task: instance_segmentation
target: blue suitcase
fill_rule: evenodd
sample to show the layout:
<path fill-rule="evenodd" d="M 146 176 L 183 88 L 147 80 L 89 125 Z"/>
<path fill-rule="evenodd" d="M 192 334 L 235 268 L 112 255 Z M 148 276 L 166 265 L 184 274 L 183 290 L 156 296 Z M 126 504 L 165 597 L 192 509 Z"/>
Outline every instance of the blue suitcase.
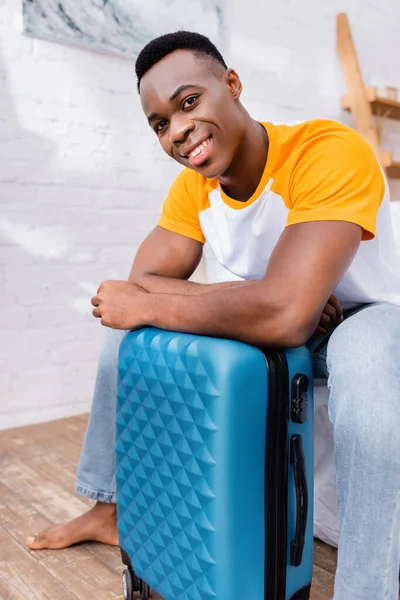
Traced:
<path fill-rule="evenodd" d="M 239 342 L 147 328 L 127 334 L 120 347 L 117 422 L 117 505 L 119 538 L 123 562 L 127 567 L 123 575 L 125 600 L 150 598 L 150 588 L 166 600 L 303 600 L 309 599 L 312 573 L 313 492 L 313 435 L 312 368 L 310 356 L 305 347 L 284 351 L 265 351 Z"/>

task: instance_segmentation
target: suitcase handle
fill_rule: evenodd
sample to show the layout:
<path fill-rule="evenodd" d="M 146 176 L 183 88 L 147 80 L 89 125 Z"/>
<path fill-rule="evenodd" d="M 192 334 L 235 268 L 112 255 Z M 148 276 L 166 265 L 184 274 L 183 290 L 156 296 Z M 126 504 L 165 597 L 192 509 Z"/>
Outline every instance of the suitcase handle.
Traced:
<path fill-rule="evenodd" d="M 290 461 L 293 468 L 296 497 L 296 522 L 295 539 L 290 542 L 290 564 L 293 566 L 298 566 L 302 563 L 303 552 L 305 541 L 308 513 L 308 490 L 303 443 L 302 436 L 298 434 L 291 436 L 290 445 Z"/>

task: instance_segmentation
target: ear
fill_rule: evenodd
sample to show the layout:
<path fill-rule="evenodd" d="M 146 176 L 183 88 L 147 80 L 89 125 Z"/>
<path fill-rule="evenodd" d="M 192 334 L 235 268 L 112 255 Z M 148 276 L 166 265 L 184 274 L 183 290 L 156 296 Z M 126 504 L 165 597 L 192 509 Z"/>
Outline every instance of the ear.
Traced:
<path fill-rule="evenodd" d="M 237 72 L 230 68 L 224 74 L 225 80 L 229 87 L 231 91 L 233 97 L 236 102 L 240 98 L 242 91 L 242 84 Z"/>

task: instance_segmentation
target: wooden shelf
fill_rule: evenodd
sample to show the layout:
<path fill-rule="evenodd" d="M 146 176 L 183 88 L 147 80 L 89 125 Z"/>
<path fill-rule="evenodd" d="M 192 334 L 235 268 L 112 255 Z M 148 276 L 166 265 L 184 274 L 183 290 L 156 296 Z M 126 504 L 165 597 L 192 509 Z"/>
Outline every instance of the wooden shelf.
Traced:
<path fill-rule="evenodd" d="M 400 178 L 400 162 L 393 161 L 392 153 L 385 151 L 381 153 L 380 158 L 381 166 L 385 169 L 387 174 L 389 178 L 396 178 L 396 179 Z"/>
<path fill-rule="evenodd" d="M 367 99 L 371 105 L 372 111 L 374 115 L 394 119 L 400 120 L 400 102 L 380 97 L 377 95 L 375 87 L 369 87 L 365 89 L 367 97 Z M 342 109 L 350 112 L 350 102 L 349 95 L 342 96 Z"/>
<path fill-rule="evenodd" d="M 362 75 L 347 15 L 341 12 L 336 19 L 336 31 L 337 51 L 346 84 L 347 94 L 341 98 L 342 109 L 351 111 L 354 121 L 354 127 L 366 140 L 371 146 L 374 152 L 379 159 L 386 176 L 392 178 L 400 179 L 400 162 L 394 162 L 392 152 L 381 150 L 381 141 L 380 136 L 384 119 L 395 119 L 400 120 L 400 101 L 380 96 L 377 91 L 384 95 L 385 89 L 380 87 L 366 87 Z M 393 93 L 395 89 L 385 86 L 387 91 Z"/>
<path fill-rule="evenodd" d="M 400 162 L 393 162 L 392 164 L 387 166 L 386 169 L 387 174 L 389 178 L 398 179 L 400 179 Z"/>

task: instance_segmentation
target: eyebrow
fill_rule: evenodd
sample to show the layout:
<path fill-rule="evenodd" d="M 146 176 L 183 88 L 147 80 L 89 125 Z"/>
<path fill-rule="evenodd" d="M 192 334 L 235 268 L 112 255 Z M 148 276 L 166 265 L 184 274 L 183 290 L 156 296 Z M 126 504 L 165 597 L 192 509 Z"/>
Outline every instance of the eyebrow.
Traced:
<path fill-rule="evenodd" d="M 170 97 L 170 102 L 174 101 L 181 93 L 182 92 L 189 88 L 196 87 L 195 84 L 186 84 L 179 87 L 178 87 Z"/>
<path fill-rule="evenodd" d="M 185 84 L 178 87 L 169 98 L 169 101 L 172 102 L 184 91 L 187 89 L 191 88 L 196 87 L 196 84 Z M 148 118 L 148 122 L 151 122 L 152 120 L 159 119 L 160 115 L 156 113 L 151 113 Z"/>

